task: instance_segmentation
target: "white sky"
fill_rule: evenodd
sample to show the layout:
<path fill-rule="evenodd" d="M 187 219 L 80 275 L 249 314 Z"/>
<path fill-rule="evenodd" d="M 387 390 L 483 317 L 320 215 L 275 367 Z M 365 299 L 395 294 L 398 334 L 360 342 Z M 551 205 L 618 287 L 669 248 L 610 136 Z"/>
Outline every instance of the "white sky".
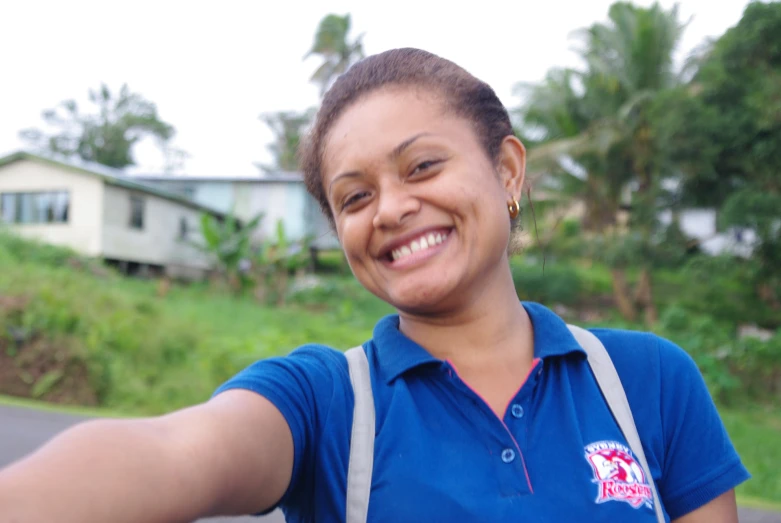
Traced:
<path fill-rule="evenodd" d="M 327 13 L 352 14 L 354 36 L 365 31 L 364 46 L 367 55 L 403 45 L 422 48 L 449 58 L 492 85 L 508 108 L 518 104 L 511 91 L 514 83 L 539 81 L 550 67 L 577 65 L 571 32 L 606 18 L 610 0 L 468 0 L 458 8 L 455 1 L 398 0 L 376 3 L 343 0 L 299 1 L 210 1 L 137 0 L 130 2 L 74 0 L 11 0 L 0 2 L 0 156 L 24 146 L 17 136 L 20 129 L 41 125 L 40 112 L 67 98 L 86 100 L 87 90 L 106 82 L 114 91 L 123 83 L 157 104 L 161 117 L 178 129 L 173 144 L 191 154 L 183 170 L 190 175 L 249 175 L 259 172 L 253 163 L 270 161 L 265 146 L 272 136 L 257 116 L 263 112 L 304 109 L 317 104 L 319 91 L 307 81 L 318 64 L 317 59 L 301 60 L 311 46 L 318 21 Z M 680 0 L 681 20 L 692 19 L 685 33 L 681 53 L 686 53 L 709 36 L 718 36 L 739 21 L 747 0 Z M 150 142 L 137 149 L 138 172 L 160 172 L 163 158 Z M 662 0 L 661 4 L 668 9 L 674 2 Z"/>

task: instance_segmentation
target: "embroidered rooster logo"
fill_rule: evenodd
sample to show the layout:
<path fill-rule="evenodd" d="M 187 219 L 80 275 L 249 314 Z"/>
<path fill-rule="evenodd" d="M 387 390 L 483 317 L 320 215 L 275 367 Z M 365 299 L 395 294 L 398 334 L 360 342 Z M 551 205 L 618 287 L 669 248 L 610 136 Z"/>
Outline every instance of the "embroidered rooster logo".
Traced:
<path fill-rule="evenodd" d="M 644 504 L 651 508 L 653 499 L 651 488 L 640 465 L 635 461 L 629 448 L 615 441 L 603 441 L 586 446 L 586 458 L 592 467 L 594 475 L 594 482 L 598 484 L 598 494 L 596 502 L 601 503 L 609 501 L 624 501 L 636 509 Z"/>

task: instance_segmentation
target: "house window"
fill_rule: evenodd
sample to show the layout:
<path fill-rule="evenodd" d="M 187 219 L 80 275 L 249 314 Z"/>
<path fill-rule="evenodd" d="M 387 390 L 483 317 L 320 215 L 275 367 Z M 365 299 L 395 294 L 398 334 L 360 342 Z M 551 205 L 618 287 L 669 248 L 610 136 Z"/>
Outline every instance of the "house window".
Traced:
<path fill-rule="evenodd" d="M 64 223 L 68 222 L 70 203 L 70 194 L 66 191 L 59 191 L 55 192 L 12 192 L 0 194 L 0 218 L 3 222 L 11 224 L 31 224 Z"/>
<path fill-rule="evenodd" d="M 181 217 L 179 223 L 179 239 L 183 240 L 187 239 L 189 233 L 189 229 L 188 224 L 186 217 Z"/>
<path fill-rule="evenodd" d="M 144 221 L 145 201 L 142 197 L 134 195 L 130 195 L 130 207 L 129 226 L 133 229 L 144 230 Z"/>

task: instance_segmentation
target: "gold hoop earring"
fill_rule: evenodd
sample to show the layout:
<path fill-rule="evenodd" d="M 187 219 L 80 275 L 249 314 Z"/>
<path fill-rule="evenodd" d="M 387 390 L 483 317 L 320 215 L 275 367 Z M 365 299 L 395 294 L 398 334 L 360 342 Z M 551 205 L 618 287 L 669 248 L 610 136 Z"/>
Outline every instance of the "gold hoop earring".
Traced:
<path fill-rule="evenodd" d="M 512 202 L 508 204 L 508 211 L 511 219 L 513 219 L 517 218 L 520 212 L 520 207 L 518 202 L 513 196 L 512 198 Z"/>

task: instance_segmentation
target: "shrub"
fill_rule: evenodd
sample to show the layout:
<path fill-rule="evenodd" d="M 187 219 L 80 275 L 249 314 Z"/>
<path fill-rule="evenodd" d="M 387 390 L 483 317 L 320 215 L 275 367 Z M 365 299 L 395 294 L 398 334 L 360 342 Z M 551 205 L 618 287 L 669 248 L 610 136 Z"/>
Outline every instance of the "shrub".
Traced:
<path fill-rule="evenodd" d="M 570 266 L 547 264 L 543 270 L 542 264 L 536 263 L 532 258 L 516 259 L 511 264 L 512 277 L 518 295 L 522 300 L 553 304 L 574 305 L 581 299 L 581 279 L 577 269 Z"/>
<path fill-rule="evenodd" d="M 750 337 L 738 338 L 734 327 L 708 316 L 691 312 L 679 306 L 670 306 L 661 315 L 656 332 L 676 343 L 689 352 L 698 365 L 714 397 L 724 404 L 732 405 L 750 402 L 768 402 L 777 401 L 781 387 L 781 330 L 766 341 Z"/>

